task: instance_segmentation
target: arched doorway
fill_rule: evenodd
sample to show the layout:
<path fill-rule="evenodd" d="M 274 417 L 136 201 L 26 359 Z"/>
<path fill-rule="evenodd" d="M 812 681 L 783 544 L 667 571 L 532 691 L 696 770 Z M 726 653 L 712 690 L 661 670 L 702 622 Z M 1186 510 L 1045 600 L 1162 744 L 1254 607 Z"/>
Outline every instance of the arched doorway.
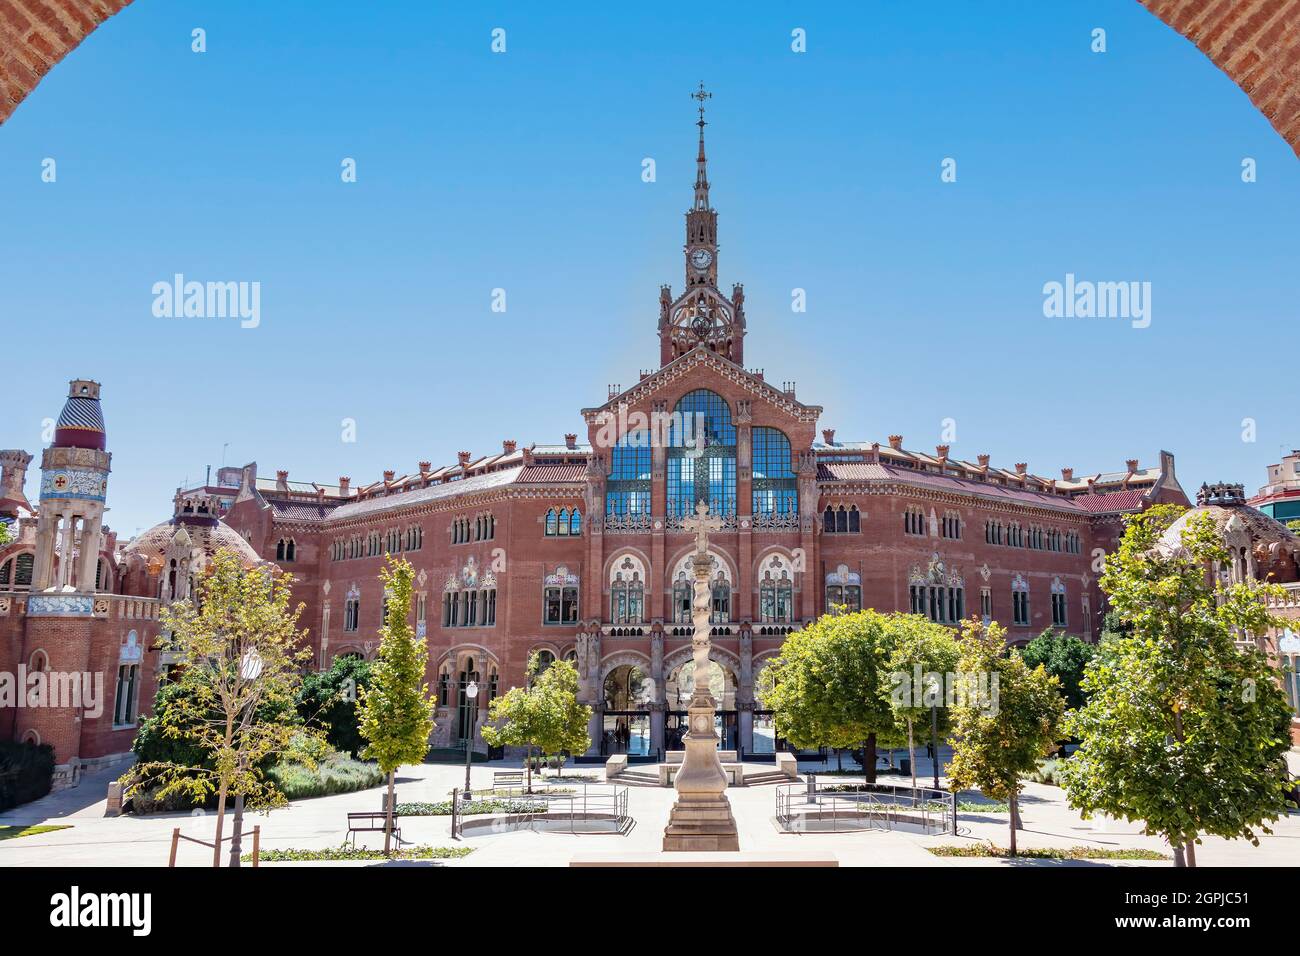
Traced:
<path fill-rule="evenodd" d="M 697 679 L 694 660 L 689 659 L 670 670 L 665 681 L 665 696 L 667 711 L 665 730 L 665 750 L 684 750 L 683 738 L 687 730 L 687 710 Z M 710 689 L 716 703 L 715 724 L 714 728 L 721 750 L 736 750 L 738 742 L 738 725 L 736 701 L 737 679 L 731 667 L 710 660 L 708 679 Z"/>
<path fill-rule="evenodd" d="M 601 754 L 625 754 L 641 756 L 650 754 L 653 749 L 650 715 L 650 705 L 654 696 L 652 683 L 642 665 L 632 663 L 615 666 L 605 677 L 603 688 L 603 712 Z"/>

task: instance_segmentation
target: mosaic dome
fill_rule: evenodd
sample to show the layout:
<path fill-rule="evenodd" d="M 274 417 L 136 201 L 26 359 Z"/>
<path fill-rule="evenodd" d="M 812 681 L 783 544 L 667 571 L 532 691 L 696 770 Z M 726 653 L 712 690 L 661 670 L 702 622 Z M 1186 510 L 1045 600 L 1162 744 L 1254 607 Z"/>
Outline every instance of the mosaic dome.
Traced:
<path fill-rule="evenodd" d="M 224 548 L 234 551 L 248 567 L 260 562 L 261 558 L 249 543 L 233 529 L 219 521 L 200 523 L 179 523 L 174 519 L 159 524 L 135 537 L 124 549 L 126 557 L 139 553 L 148 561 L 164 558 L 179 531 L 188 536 L 192 548 L 200 550 L 205 561 L 211 559 L 217 551 Z"/>

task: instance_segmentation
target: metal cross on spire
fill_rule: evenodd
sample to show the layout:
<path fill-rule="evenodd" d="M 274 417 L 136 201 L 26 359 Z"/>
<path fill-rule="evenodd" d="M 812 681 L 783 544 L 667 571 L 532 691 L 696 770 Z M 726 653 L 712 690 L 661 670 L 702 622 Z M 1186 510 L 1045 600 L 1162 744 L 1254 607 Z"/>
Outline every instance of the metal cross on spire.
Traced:
<path fill-rule="evenodd" d="M 702 128 L 705 124 L 704 117 L 704 101 L 712 97 L 711 93 L 705 90 L 703 82 L 701 80 L 698 91 L 690 93 L 691 98 L 696 99 L 699 103 L 698 109 L 700 117 L 698 123 Z"/>

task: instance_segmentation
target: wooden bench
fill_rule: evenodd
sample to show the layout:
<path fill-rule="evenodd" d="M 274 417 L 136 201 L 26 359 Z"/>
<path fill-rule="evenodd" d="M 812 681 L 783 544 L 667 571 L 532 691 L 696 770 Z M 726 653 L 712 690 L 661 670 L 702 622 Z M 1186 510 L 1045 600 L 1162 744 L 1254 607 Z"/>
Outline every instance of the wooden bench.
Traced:
<path fill-rule="evenodd" d="M 348 836 L 355 848 L 355 835 L 360 832 L 384 832 L 387 814 L 383 812 L 351 812 L 347 813 Z M 398 823 L 399 817 L 395 813 L 392 818 L 393 822 L 393 833 L 400 843 L 401 839 L 401 832 Z"/>
<path fill-rule="evenodd" d="M 522 786 L 524 785 L 525 777 L 523 771 L 499 771 L 493 773 L 493 788 L 503 784 L 512 784 Z"/>

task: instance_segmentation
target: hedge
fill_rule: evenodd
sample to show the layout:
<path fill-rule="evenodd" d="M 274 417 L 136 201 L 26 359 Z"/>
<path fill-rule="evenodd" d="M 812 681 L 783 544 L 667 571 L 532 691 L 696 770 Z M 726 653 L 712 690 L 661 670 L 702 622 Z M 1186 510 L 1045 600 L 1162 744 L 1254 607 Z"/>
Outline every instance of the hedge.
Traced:
<path fill-rule="evenodd" d="M 55 761 L 53 748 L 46 744 L 39 745 L 31 743 L 0 742 L 0 811 L 4 811 L 44 796 L 50 792 Z"/>

